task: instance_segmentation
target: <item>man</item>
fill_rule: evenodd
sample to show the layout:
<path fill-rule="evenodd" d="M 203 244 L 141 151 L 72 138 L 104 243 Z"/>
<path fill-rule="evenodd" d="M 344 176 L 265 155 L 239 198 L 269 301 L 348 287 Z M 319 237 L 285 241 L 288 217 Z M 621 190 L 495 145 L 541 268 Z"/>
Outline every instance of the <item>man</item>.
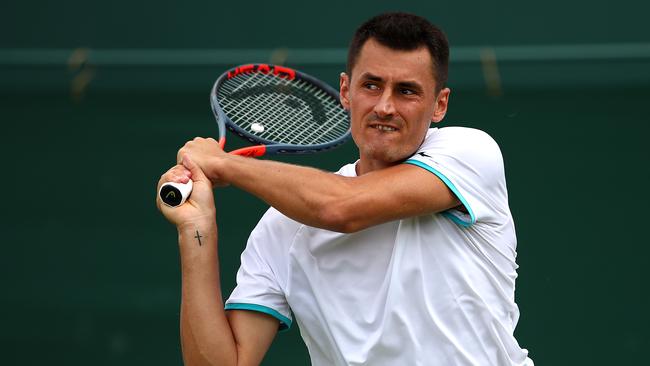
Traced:
<path fill-rule="evenodd" d="M 519 313 L 514 300 L 516 237 L 508 205 L 502 158 L 497 144 L 482 131 L 458 127 L 430 128 L 430 124 L 440 122 L 446 114 L 450 92 L 446 87 L 448 47 L 444 34 L 424 19 L 410 14 L 390 13 L 373 18 L 358 28 L 349 50 L 347 72 L 340 76 L 341 104 L 350 112 L 353 138 L 359 150 L 359 161 L 345 166 L 336 174 L 299 166 L 226 155 L 213 139 L 194 139 L 178 151 L 179 164 L 163 175 L 159 183 L 194 181 L 194 189 L 188 203 L 174 209 L 157 204 L 165 216 L 178 227 L 182 269 L 181 335 L 184 359 L 187 364 L 259 365 L 278 329 L 290 327 L 294 315 L 314 365 L 532 365 L 525 349 L 521 349 L 513 336 Z M 237 286 L 224 306 L 219 282 L 216 221 L 212 187 L 231 183 L 272 205 L 250 236 L 237 277 Z"/>

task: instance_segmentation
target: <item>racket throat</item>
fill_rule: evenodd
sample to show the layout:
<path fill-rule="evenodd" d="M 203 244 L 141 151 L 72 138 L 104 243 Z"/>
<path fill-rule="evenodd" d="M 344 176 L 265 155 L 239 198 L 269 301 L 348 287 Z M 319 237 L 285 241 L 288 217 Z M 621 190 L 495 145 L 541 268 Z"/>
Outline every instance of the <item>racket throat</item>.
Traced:
<path fill-rule="evenodd" d="M 251 146 L 235 150 L 229 153 L 241 156 L 254 157 L 259 157 L 265 155 L 266 151 L 266 146 L 264 145 L 258 145 L 254 146 Z"/>

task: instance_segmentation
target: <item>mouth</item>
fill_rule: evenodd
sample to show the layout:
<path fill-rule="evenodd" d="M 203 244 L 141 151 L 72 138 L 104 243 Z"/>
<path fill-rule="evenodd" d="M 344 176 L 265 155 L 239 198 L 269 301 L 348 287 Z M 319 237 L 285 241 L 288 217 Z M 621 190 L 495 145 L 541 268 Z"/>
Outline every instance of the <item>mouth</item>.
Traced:
<path fill-rule="evenodd" d="M 373 124 L 368 127 L 378 130 L 382 132 L 391 132 L 398 131 L 398 128 L 393 126 L 381 124 Z"/>

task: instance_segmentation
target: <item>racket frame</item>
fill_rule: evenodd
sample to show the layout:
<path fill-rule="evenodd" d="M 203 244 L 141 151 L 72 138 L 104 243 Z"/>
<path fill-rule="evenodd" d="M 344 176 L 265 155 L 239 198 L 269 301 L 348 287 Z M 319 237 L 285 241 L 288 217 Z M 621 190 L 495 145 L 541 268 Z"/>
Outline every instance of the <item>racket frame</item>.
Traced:
<path fill-rule="evenodd" d="M 226 128 L 242 138 L 247 140 L 255 145 L 231 151 L 231 154 L 254 157 L 275 154 L 303 154 L 319 152 L 334 148 L 346 142 L 351 136 L 350 125 L 347 132 L 340 137 L 327 143 L 304 145 L 278 143 L 274 141 L 262 138 L 250 133 L 233 122 L 226 114 L 221 107 L 218 96 L 218 90 L 225 81 L 242 74 L 251 73 L 272 73 L 278 77 L 286 78 L 290 80 L 303 80 L 317 87 L 336 100 L 340 105 L 340 97 L 339 92 L 327 84 L 310 75 L 287 67 L 264 63 L 253 63 L 234 67 L 221 74 L 214 84 L 210 94 L 211 107 L 218 126 L 219 138 L 219 143 L 222 149 L 225 147 Z"/>

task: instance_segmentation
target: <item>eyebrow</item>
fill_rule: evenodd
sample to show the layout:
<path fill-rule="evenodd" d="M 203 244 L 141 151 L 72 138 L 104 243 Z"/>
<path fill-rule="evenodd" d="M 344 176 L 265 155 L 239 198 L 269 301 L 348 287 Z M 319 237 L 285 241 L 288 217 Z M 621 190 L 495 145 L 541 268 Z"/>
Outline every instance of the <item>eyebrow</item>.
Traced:
<path fill-rule="evenodd" d="M 406 80 L 404 81 L 399 81 L 397 84 L 398 88 L 399 87 L 418 90 L 423 90 L 423 88 L 420 84 L 415 81 Z M 368 72 L 364 72 L 366 73 L 361 74 L 360 78 L 363 80 L 367 80 L 381 82 L 385 80 L 381 77 Z"/>

